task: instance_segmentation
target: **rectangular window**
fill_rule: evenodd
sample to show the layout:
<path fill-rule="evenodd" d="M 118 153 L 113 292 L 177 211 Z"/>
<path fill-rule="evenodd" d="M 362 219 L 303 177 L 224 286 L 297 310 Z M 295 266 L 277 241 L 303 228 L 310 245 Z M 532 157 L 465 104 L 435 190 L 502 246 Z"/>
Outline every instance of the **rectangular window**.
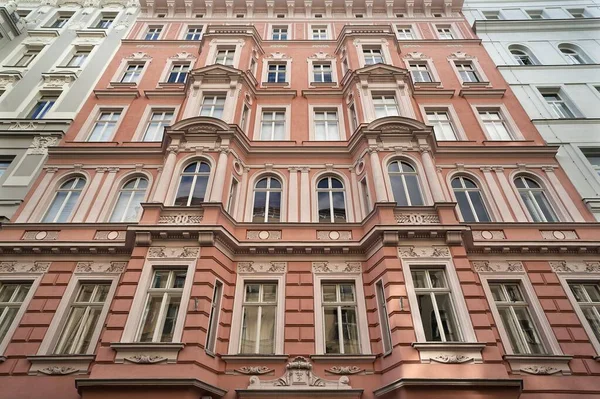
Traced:
<path fill-rule="evenodd" d="M 38 101 L 30 113 L 28 117 L 30 119 L 42 119 L 54 105 L 58 98 L 58 96 L 42 96 Z"/>
<path fill-rule="evenodd" d="M 147 40 L 158 40 L 162 31 L 162 27 L 149 27 L 145 35 L 144 39 Z"/>
<path fill-rule="evenodd" d="M 391 94 L 374 94 L 372 99 L 374 104 L 375 114 L 376 118 L 379 118 L 389 116 L 400 116 L 398 106 L 395 95 Z"/>
<path fill-rule="evenodd" d="M 433 80 L 429 71 L 428 64 L 425 62 L 409 62 L 409 69 L 414 82 L 432 82 Z"/>
<path fill-rule="evenodd" d="M 241 118 L 241 122 L 240 122 L 242 130 L 246 131 L 248 127 L 247 125 L 248 123 L 248 119 L 250 110 L 247 104 L 244 104 L 243 107 Z"/>
<path fill-rule="evenodd" d="M 142 318 L 137 336 L 137 342 L 172 342 L 183 291 L 186 279 L 187 270 L 169 270 L 159 269 L 154 271 L 150 287 L 147 292 L 147 296 Z"/>
<path fill-rule="evenodd" d="M 262 115 L 261 124 L 260 140 L 285 140 L 285 111 L 263 111 Z"/>
<path fill-rule="evenodd" d="M 366 177 L 360 181 L 362 198 L 364 206 L 366 213 L 369 213 L 371 209 L 370 196 Z"/>
<path fill-rule="evenodd" d="M 397 34 L 398 40 L 411 40 L 415 39 L 412 28 L 411 27 L 401 26 L 397 26 Z"/>
<path fill-rule="evenodd" d="M 185 83 L 185 82 L 190 66 L 189 64 L 174 64 L 172 67 L 168 77 L 168 83 Z"/>
<path fill-rule="evenodd" d="M 431 342 L 457 342 L 461 341 L 460 331 L 458 327 L 457 320 L 452 298 L 452 294 L 447 281 L 444 269 L 428 269 L 416 268 L 411 271 L 411 275 L 419 309 L 419 313 L 425 336 L 426 341 Z"/>
<path fill-rule="evenodd" d="M 438 38 L 444 40 L 449 40 L 454 39 L 454 37 L 452 31 L 450 27 L 437 27 L 436 30 L 437 30 Z"/>
<path fill-rule="evenodd" d="M 110 15 L 102 15 L 100 20 L 98 22 L 95 27 L 97 29 L 108 29 L 113 24 L 115 17 L 116 16 Z"/>
<path fill-rule="evenodd" d="M 327 40 L 328 38 L 328 31 L 327 27 L 323 26 L 319 27 L 312 26 L 312 40 Z"/>
<path fill-rule="evenodd" d="M 324 333 L 325 349 L 325 354 L 359 354 L 360 352 L 357 311 L 357 301 L 356 297 L 355 286 L 353 282 L 341 282 L 339 283 L 323 283 L 321 287 L 322 291 L 322 312 Z"/>
<path fill-rule="evenodd" d="M 19 66 L 24 67 L 28 66 L 40 53 L 42 51 L 39 49 L 27 49 L 23 55 L 16 61 L 15 66 Z"/>
<path fill-rule="evenodd" d="M 382 49 L 380 46 L 372 47 L 363 46 L 362 50 L 365 62 L 365 65 L 371 65 L 379 63 L 385 63 L 385 60 L 383 56 Z"/>
<path fill-rule="evenodd" d="M 478 75 L 472 63 L 470 62 L 454 62 L 460 77 L 463 82 L 473 83 L 480 82 L 481 80 Z"/>
<path fill-rule="evenodd" d="M 514 140 L 509 130 L 503 117 L 499 111 L 487 110 L 479 110 L 479 115 L 489 138 L 489 140 L 507 141 Z"/>
<path fill-rule="evenodd" d="M 526 12 L 528 15 L 530 19 L 542 19 L 544 18 L 543 14 L 543 10 L 527 10 Z"/>
<path fill-rule="evenodd" d="M 89 56 L 91 52 L 90 50 L 79 50 L 75 52 L 72 57 L 67 64 L 67 66 L 76 67 L 81 67 L 86 60 Z"/>
<path fill-rule="evenodd" d="M 218 64 L 230 66 L 233 66 L 234 61 L 235 49 L 234 47 L 228 48 L 223 48 L 221 47 L 217 49 L 217 55 L 216 53 L 215 63 Z"/>
<path fill-rule="evenodd" d="M 268 71 L 267 82 L 272 83 L 286 83 L 286 71 L 287 63 L 268 63 Z"/>
<path fill-rule="evenodd" d="M 313 63 L 313 82 L 320 83 L 332 83 L 332 68 L 331 63 Z"/>
<path fill-rule="evenodd" d="M 68 316 L 53 353 L 62 355 L 81 354 L 87 353 L 90 345 L 92 336 L 96 330 L 100 315 L 105 304 L 111 285 L 110 283 L 82 283 L 74 300 L 69 309 Z"/>
<path fill-rule="evenodd" d="M 339 124 L 338 115 L 337 111 L 325 110 L 314 110 L 315 136 L 315 140 L 326 141 L 335 141 L 340 140 Z"/>
<path fill-rule="evenodd" d="M 490 282 L 489 285 L 494 302 L 501 319 L 499 321 L 503 326 L 506 332 L 514 354 L 546 354 L 547 352 L 541 339 L 536 326 L 531 315 L 528 303 L 523 295 L 521 285 L 516 282 Z"/>
<path fill-rule="evenodd" d="M 354 131 L 357 129 L 358 125 L 358 119 L 356 111 L 355 106 L 354 104 L 350 104 L 349 109 L 351 125 L 352 125 L 352 130 Z"/>
<path fill-rule="evenodd" d="M 573 18 L 585 18 L 585 13 L 584 9 L 569 9 L 568 12 Z"/>
<path fill-rule="evenodd" d="M 235 204 L 235 200 L 237 196 L 238 181 L 234 178 L 233 177 L 231 184 L 229 192 L 228 200 L 226 208 L 227 212 L 230 214 L 233 212 Z"/>
<path fill-rule="evenodd" d="M 101 112 L 95 121 L 94 126 L 90 135 L 87 141 L 92 142 L 102 142 L 109 141 L 113 136 L 116 126 L 121 114 L 121 110 L 117 110 L 113 111 L 107 111 Z"/>
<path fill-rule="evenodd" d="M 596 339 L 600 342 L 600 284 L 597 282 L 570 282 L 569 286 L 580 310 L 593 333 Z"/>
<path fill-rule="evenodd" d="M 206 351 L 209 353 L 214 353 L 216 344 L 217 334 L 219 315 L 221 307 L 221 301 L 223 288 L 223 284 L 217 280 L 215 284 L 211 306 L 211 310 L 209 318 L 208 331 L 207 329 Z"/>
<path fill-rule="evenodd" d="M 23 282 L 0 282 L 0 344 L 4 339 L 8 331 L 12 325 L 30 289 L 32 284 Z"/>
<path fill-rule="evenodd" d="M 2 159 L 0 159 L 0 178 L 5 174 L 7 170 L 10 166 L 12 162 L 12 160 Z M 0 343 L 1 341 L 1 336 L 0 338 Z"/>
<path fill-rule="evenodd" d="M 173 118 L 174 114 L 173 110 L 169 110 L 167 111 L 156 111 L 152 112 L 151 117 L 146 128 L 143 138 L 143 141 L 150 142 L 162 141 L 164 130 L 165 127 L 169 126 Z"/>
<path fill-rule="evenodd" d="M 384 353 L 389 353 L 392 349 L 392 340 L 388 317 L 387 303 L 385 297 L 385 293 L 382 281 L 381 280 L 376 283 L 376 292 L 379 316 L 381 328 Z"/>
<path fill-rule="evenodd" d="M 222 118 L 223 113 L 225 104 L 226 96 L 222 95 L 205 95 L 201 107 L 200 112 L 200 116 L 207 116 L 217 118 Z"/>
<path fill-rule="evenodd" d="M 192 27 L 188 28 L 186 35 L 185 40 L 194 41 L 196 41 L 201 40 L 203 28 L 202 26 L 197 26 L 199 27 Z"/>
<path fill-rule="evenodd" d="M 590 151 L 592 152 L 585 151 L 584 154 L 588 161 L 591 165 L 598 175 L 600 175 L 600 149 L 594 149 Z"/>
<path fill-rule="evenodd" d="M 120 81 L 122 83 L 136 83 L 138 82 L 145 64 L 134 63 L 136 64 L 128 64 Z"/>
<path fill-rule="evenodd" d="M 242 307 L 242 321 L 240 345 L 240 354 L 275 354 L 275 348 L 276 313 L 277 309 L 277 283 L 245 283 L 244 288 L 244 295 Z"/>
<path fill-rule="evenodd" d="M 280 41 L 284 40 L 288 40 L 288 28 L 286 27 L 273 27 L 272 30 L 272 34 L 271 39 Z"/>
<path fill-rule="evenodd" d="M 456 134 L 451 120 L 447 111 L 426 111 L 427 120 L 428 124 L 433 126 L 435 135 L 437 140 L 444 141 L 452 141 L 457 140 Z"/>
<path fill-rule="evenodd" d="M 58 15 L 57 17 L 49 27 L 50 28 L 60 28 L 64 27 L 69 20 L 71 16 L 72 15 Z"/>
<path fill-rule="evenodd" d="M 564 118 L 573 118 L 575 117 L 573 113 L 565 102 L 561 97 L 558 92 L 542 92 L 542 96 L 550 108 L 551 112 L 555 118 L 561 119 Z"/>

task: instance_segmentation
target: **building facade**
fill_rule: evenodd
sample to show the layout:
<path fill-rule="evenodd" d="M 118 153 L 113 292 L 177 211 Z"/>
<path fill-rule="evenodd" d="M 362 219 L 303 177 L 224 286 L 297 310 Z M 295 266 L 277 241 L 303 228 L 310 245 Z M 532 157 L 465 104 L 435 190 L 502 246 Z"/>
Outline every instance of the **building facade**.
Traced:
<path fill-rule="evenodd" d="M 558 148 L 546 144 L 461 13 L 462 1 L 420 1 L 313 2 L 169 1 L 142 1 L 141 13 L 58 146 L 51 147 L 43 171 L 14 217 L 0 229 L 0 303 L 5 307 L 0 320 L 1 398 L 87 398 L 229 398 L 330 396 L 345 398 L 592 398 L 600 396 L 599 237 L 594 217 L 555 158 Z"/>
<path fill-rule="evenodd" d="M 62 2 L 14 1 L 0 5 L 0 148 L 0 218 L 7 220 L 14 214 L 39 174 L 47 156 L 47 148 L 57 144 L 68 129 L 82 105 L 88 97 L 106 66 L 105 61 L 111 59 L 136 17 L 138 10 L 136 4 L 118 0 L 89 2 L 79 1 Z"/>
<path fill-rule="evenodd" d="M 599 1 L 520 1 L 466 1 L 464 9 L 465 16 L 474 26 L 485 47 L 527 112 L 532 121 L 548 144 L 560 146 L 557 158 L 580 194 L 582 200 L 600 221 L 600 177 L 598 173 L 600 162 L 598 156 L 600 121 L 600 9 Z"/>

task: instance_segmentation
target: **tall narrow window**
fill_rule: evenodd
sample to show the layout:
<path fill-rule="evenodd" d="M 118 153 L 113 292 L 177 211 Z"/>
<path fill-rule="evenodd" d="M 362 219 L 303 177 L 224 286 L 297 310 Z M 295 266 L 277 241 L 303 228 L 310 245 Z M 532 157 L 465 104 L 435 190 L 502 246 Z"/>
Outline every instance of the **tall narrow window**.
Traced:
<path fill-rule="evenodd" d="M 596 340 L 600 341 L 600 284 L 597 282 L 591 282 L 570 282 L 569 286 L 581 311 L 594 335 Z M 0 341 L 2 337 L 0 332 Z"/>
<path fill-rule="evenodd" d="M 437 27 L 437 30 L 438 38 L 444 40 L 449 40 L 454 39 L 454 36 L 450 27 Z"/>
<path fill-rule="evenodd" d="M 362 49 L 365 62 L 365 65 L 371 65 L 379 63 L 385 63 L 385 61 L 382 50 L 381 46 L 371 47 L 363 46 L 363 49 Z"/>
<path fill-rule="evenodd" d="M 313 63 L 313 82 L 320 83 L 332 83 L 332 68 L 331 63 Z"/>
<path fill-rule="evenodd" d="M 250 109 L 247 104 L 244 103 L 241 118 L 240 127 L 241 127 L 243 131 L 247 131 L 248 127 L 248 121 Z"/>
<path fill-rule="evenodd" d="M 281 205 L 282 187 L 280 181 L 272 177 L 267 177 L 258 181 L 255 186 L 254 194 L 253 217 L 253 222 L 280 222 L 281 216 Z"/>
<path fill-rule="evenodd" d="M 500 322 L 503 326 L 507 334 L 514 354 L 546 354 L 547 352 L 541 339 L 536 326 L 533 320 L 529 309 L 529 305 L 522 293 L 521 287 L 519 283 L 505 282 L 490 283 L 489 285 L 494 302 L 500 316 Z"/>
<path fill-rule="evenodd" d="M 263 111 L 262 116 L 261 125 L 260 140 L 285 140 L 285 111 Z"/>
<path fill-rule="evenodd" d="M 322 309 L 325 344 L 325 354 L 360 354 L 357 308 L 357 301 L 354 283 L 322 283 Z"/>
<path fill-rule="evenodd" d="M 210 176 L 210 167 L 207 163 L 196 161 L 198 162 L 193 162 L 186 167 L 182 173 L 174 205 L 179 206 L 183 206 L 198 205 L 204 202 L 209 178 Z"/>
<path fill-rule="evenodd" d="M 30 113 L 28 117 L 31 119 L 42 119 L 50 110 L 58 99 L 58 96 L 42 96 L 38 101 Z"/>
<path fill-rule="evenodd" d="M 152 142 L 158 141 L 162 141 L 164 131 L 165 127 L 169 126 L 173 118 L 174 114 L 172 110 L 167 111 L 158 111 L 152 112 L 150 119 L 147 126 L 143 137 L 143 141 Z"/>
<path fill-rule="evenodd" d="M 558 219 L 546 195 L 545 191 L 537 182 L 530 178 L 522 176 L 517 176 L 514 181 L 521 198 L 534 222 L 557 222 Z"/>
<path fill-rule="evenodd" d="M 61 223 L 66 222 L 74 210 L 86 182 L 85 178 L 79 177 L 68 180 L 62 184 L 55 194 L 54 198 L 42 221 L 44 223 Z"/>
<path fill-rule="evenodd" d="M 559 119 L 566 118 L 573 118 L 575 117 L 573 113 L 569 108 L 565 101 L 563 100 L 558 92 L 547 92 L 542 94 L 543 98 L 549 106 L 554 117 Z"/>
<path fill-rule="evenodd" d="M 8 331 L 11 327 L 31 287 L 31 283 L 17 282 L 0 282 L 0 344 L 4 339 Z"/>
<path fill-rule="evenodd" d="M 114 111 L 109 111 L 101 112 L 94 123 L 94 126 L 91 133 L 86 141 L 93 142 L 103 142 L 108 141 L 112 138 L 115 131 L 116 126 L 121 114 L 121 110 Z"/>
<path fill-rule="evenodd" d="M 172 66 L 172 67 L 168 77 L 168 83 L 184 83 L 190 68 L 190 64 L 176 64 Z"/>
<path fill-rule="evenodd" d="M 147 297 L 143 315 L 138 334 L 138 342 L 171 342 L 173 337 L 186 278 L 186 270 L 155 270 L 152 279 L 151 284 L 147 292 Z"/>
<path fill-rule="evenodd" d="M 90 283 L 85 283 L 80 285 L 78 292 L 73 302 L 70 307 L 67 319 L 53 353 L 63 355 L 86 354 L 90 346 L 97 344 L 91 341 L 107 298 L 110 288 L 110 283 L 104 283 L 94 284 Z"/>
<path fill-rule="evenodd" d="M 232 213 L 234 209 L 237 196 L 238 185 L 238 181 L 234 178 L 233 177 L 231 184 L 229 192 L 227 204 L 226 209 L 227 212 L 231 214 Z"/>
<path fill-rule="evenodd" d="M 499 111 L 489 110 L 480 110 L 478 112 L 486 132 L 488 136 L 489 140 L 504 141 L 508 141 L 513 140 L 513 138 L 509 131 L 505 121 L 503 117 Z"/>
<path fill-rule="evenodd" d="M 224 48 L 218 47 L 215 60 L 215 64 L 219 64 L 223 65 L 232 66 L 234 62 L 235 48 L 222 47 Z"/>
<path fill-rule="evenodd" d="M 450 289 L 443 269 L 428 269 L 414 268 L 411 272 L 415 293 L 417 298 L 420 316 L 426 340 L 428 341 L 457 342 L 462 340 L 458 326 Z"/>
<path fill-rule="evenodd" d="M 133 222 L 138 221 L 142 210 L 141 205 L 145 195 L 148 184 L 148 180 L 146 178 L 138 177 L 127 182 L 121 189 L 111 217 L 109 222 Z"/>
<path fill-rule="evenodd" d="M 395 95 L 391 94 L 373 94 L 373 101 L 375 113 L 376 118 L 380 118 L 390 116 L 400 116 L 398 105 Z"/>
<path fill-rule="evenodd" d="M 188 28 L 186 35 L 185 40 L 192 41 L 196 41 L 201 39 L 202 35 L 203 28 L 204 27 L 201 26 L 197 27 L 192 27 Z"/>
<path fill-rule="evenodd" d="M 335 141 L 340 140 L 339 124 L 337 111 L 317 110 L 314 112 L 315 134 L 315 140 L 330 141 Z"/>
<path fill-rule="evenodd" d="M 389 353 L 392 349 L 392 339 L 389 324 L 387 305 L 383 284 L 381 280 L 376 283 L 376 290 L 378 309 L 379 316 L 381 328 L 382 338 L 383 347 L 384 353 Z"/>
<path fill-rule="evenodd" d="M 371 209 L 370 196 L 369 190 L 366 177 L 360 181 L 360 185 L 364 207 L 366 213 L 369 213 Z"/>
<path fill-rule="evenodd" d="M 242 309 L 242 321 L 240 345 L 240 354 L 271 354 L 275 353 L 276 312 L 277 308 L 277 290 L 278 288 L 276 283 L 246 283 L 244 287 L 244 295 Z"/>
<path fill-rule="evenodd" d="M 207 333 L 206 346 L 206 351 L 211 354 L 215 352 L 215 349 L 217 337 L 219 315 L 221 308 L 221 301 L 222 297 L 223 285 L 220 281 L 216 280 L 211 304 L 211 308 Z"/>
<path fill-rule="evenodd" d="M 272 30 L 272 35 L 271 39 L 280 41 L 283 40 L 288 40 L 288 28 L 286 27 L 273 27 Z"/>
<path fill-rule="evenodd" d="M 453 179 L 451 184 L 463 219 L 466 222 L 490 222 L 491 220 L 488 213 L 479 187 L 470 179 L 461 176 Z"/>
<path fill-rule="evenodd" d="M 145 64 L 134 63 L 136 64 L 128 64 L 122 77 L 120 82 L 125 83 L 136 83 L 138 82 Z"/>
<path fill-rule="evenodd" d="M 437 140 L 442 141 L 453 141 L 457 140 L 456 134 L 453 125 L 452 121 L 449 116 L 448 112 L 444 111 L 427 111 L 426 114 L 428 124 L 432 125 L 434 130 L 435 135 Z"/>
<path fill-rule="evenodd" d="M 472 63 L 470 62 L 456 62 L 455 65 L 458 71 L 460 77 L 463 82 L 472 83 L 476 83 L 481 81 Z"/>
<path fill-rule="evenodd" d="M 584 152 L 584 155 L 596 173 L 600 176 L 600 149 L 592 149 L 592 151 L 588 152 Z"/>
<path fill-rule="evenodd" d="M 423 201 L 419 184 L 418 175 L 414 167 L 406 162 L 394 160 L 388 166 L 388 172 L 393 193 L 396 202 L 398 206 L 419 206 L 423 205 Z"/>
<path fill-rule="evenodd" d="M 431 82 L 433 81 L 426 62 L 410 62 L 409 65 L 410 72 L 414 82 Z"/>
<path fill-rule="evenodd" d="M 23 55 L 16 61 L 15 66 L 19 66 L 23 67 L 27 66 L 40 54 L 41 50 L 39 49 L 27 49 Z"/>
<path fill-rule="evenodd" d="M 77 50 L 73 55 L 69 61 L 68 60 L 67 66 L 76 67 L 81 67 L 85 62 L 89 56 L 90 54 L 90 50 Z"/>
<path fill-rule="evenodd" d="M 349 108 L 350 115 L 350 119 L 352 127 L 353 132 L 354 131 L 357 129 L 358 125 L 358 119 L 355 106 L 353 105 L 355 104 L 350 104 L 348 110 Z"/>
<path fill-rule="evenodd" d="M 272 83 L 286 83 L 286 77 L 287 63 L 268 63 L 268 71 L 267 82 Z"/>
<path fill-rule="evenodd" d="M 328 36 L 327 27 L 312 27 L 312 39 L 315 40 L 327 40 Z"/>
<path fill-rule="evenodd" d="M 338 179 L 334 177 L 327 177 L 320 180 L 317 185 L 317 194 L 319 222 L 329 222 L 333 223 L 342 222 L 346 222 L 345 193 L 343 183 Z"/>
<path fill-rule="evenodd" d="M 217 118 L 222 118 L 225 104 L 226 96 L 222 95 L 205 95 L 201 107 L 200 112 L 200 116 L 207 116 Z"/>
<path fill-rule="evenodd" d="M 145 40 L 158 40 L 162 31 L 162 27 L 149 27 L 145 35 Z"/>

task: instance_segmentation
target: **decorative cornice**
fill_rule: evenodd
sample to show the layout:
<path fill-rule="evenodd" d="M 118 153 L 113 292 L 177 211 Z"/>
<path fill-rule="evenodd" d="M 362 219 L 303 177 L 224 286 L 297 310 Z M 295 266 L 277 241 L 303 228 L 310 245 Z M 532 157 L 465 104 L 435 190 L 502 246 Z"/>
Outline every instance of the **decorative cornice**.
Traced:
<path fill-rule="evenodd" d="M 286 273 L 287 267 L 287 262 L 238 262 L 237 267 L 237 271 L 239 274 L 262 273 Z"/>
<path fill-rule="evenodd" d="M 78 262 L 75 269 L 75 273 L 121 273 L 125 270 L 127 266 L 127 262 L 99 262 L 89 261 L 87 262 Z"/>
<path fill-rule="evenodd" d="M 198 257 L 200 249 L 199 247 L 149 247 L 147 258 L 171 258 L 180 259 L 182 258 L 193 259 Z"/>
<path fill-rule="evenodd" d="M 312 262 L 312 270 L 314 274 L 321 273 L 362 273 L 362 266 L 361 262 L 330 262 L 326 261 L 324 262 Z"/>
<path fill-rule="evenodd" d="M 451 258 L 449 247 L 445 246 L 402 246 L 398 248 L 400 258 Z"/>

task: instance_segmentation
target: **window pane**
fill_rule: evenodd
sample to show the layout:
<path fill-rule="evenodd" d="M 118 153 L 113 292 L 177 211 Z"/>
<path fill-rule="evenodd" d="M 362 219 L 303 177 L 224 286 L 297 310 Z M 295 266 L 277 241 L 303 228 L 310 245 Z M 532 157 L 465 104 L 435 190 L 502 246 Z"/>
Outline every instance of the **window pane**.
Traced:
<path fill-rule="evenodd" d="M 259 302 L 260 294 L 260 285 L 258 284 L 246 284 L 245 297 L 245 302 Z"/>
<path fill-rule="evenodd" d="M 591 307 L 587 307 L 582 309 L 584 315 L 595 335 L 596 339 L 600 341 L 600 320 L 598 316 L 598 308 L 595 309 Z M 0 333 L 0 339 L 1 337 L 1 331 Z"/>
<path fill-rule="evenodd" d="M 511 314 L 509 308 L 502 308 L 498 309 L 501 318 L 505 329 L 508 335 L 509 339 L 512 349 L 515 354 L 527 354 L 528 351 L 521 339 L 518 332 L 519 328 Z"/>
<path fill-rule="evenodd" d="M 338 324 L 337 307 L 330 307 L 328 308 L 324 308 L 324 319 L 325 349 L 325 353 L 340 353 L 341 349 L 340 347 L 339 332 Z"/>
<path fill-rule="evenodd" d="M 173 338 L 174 331 L 181 298 L 179 297 L 169 297 L 169 301 L 167 306 L 165 319 L 161 335 L 160 342 L 171 342 Z"/>
<path fill-rule="evenodd" d="M 322 298 L 323 302 L 335 302 L 337 301 L 336 290 L 336 285 L 328 284 L 323 284 L 322 287 Z"/>
<path fill-rule="evenodd" d="M 460 337 L 458 333 L 458 328 L 456 324 L 456 319 L 450 297 L 450 294 L 446 293 L 444 294 L 436 294 L 435 296 L 446 340 L 447 341 L 453 341 L 455 342 L 460 341 Z"/>
<path fill-rule="evenodd" d="M 442 338 L 439 329 L 433 305 L 430 294 L 423 294 L 421 295 L 417 295 L 418 304 L 424 331 L 425 335 L 426 341 L 442 341 Z"/>
<path fill-rule="evenodd" d="M 254 201 L 253 218 L 253 222 L 262 222 L 265 220 L 266 206 L 266 198 L 267 192 L 255 192 Z"/>
<path fill-rule="evenodd" d="M 357 318 L 356 314 L 356 310 L 353 306 L 352 308 L 341 308 L 342 324 L 342 328 L 344 344 L 344 354 L 356 354 L 360 353 L 359 345 L 358 330 Z"/>
<path fill-rule="evenodd" d="M 265 302 L 276 302 L 277 289 L 277 285 L 275 284 L 263 284 L 263 297 L 262 301 Z"/>
<path fill-rule="evenodd" d="M 414 270 L 410 272 L 412 277 L 414 287 L 417 288 L 427 288 L 426 273 L 424 270 Z"/>
<path fill-rule="evenodd" d="M 269 205 L 268 222 L 280 222 L 280 212 L 281 196 L 281 192 L 271 192 L 270 194 Z"/>
<path fill-rule="evenodd" d="M 255 353 L 256 343 L 257 326 L 258 318 L 258 307 L 253 306 L 251 307 L 243 307 L 242 325 L 241 340 L 240 353 L 244 354 Z"/>
<path fill-rule="evenodd" d="M 206 187 L 207 189 L 208 176 L 197 176 L 196 181 L 192 198 L 190 205 L 197 205 L 203 203 L 205 199 Z"/>
<path fill-rule="evenodd" d="M 342 192 L 333 192 L 332 195 L 333 200 L 333 204 L 334 222 L 345 222 L 346 220 L 344 193 Z"/>
<path fill-rule="evenodd" d="M 162 297 L 149 297 L 148 303 L 146 307 L 139 342 L 152 342 L 154 333 L 158 320 L 162 299 Z"/>
<path fill-rule="evenodd" d="M 465 191 L 455 191 L 455 195 L 459 206 L 462 217 L 465 222 L 475 222 L 476 220 L 469 203 L 467 199 L 467 195 Z"/>
<path fill-rule="evenodd" d="M 6 315 L 0 319 L 0 342 L 3 340 L 15 317 L 19 309 L 17 308 L 8 308 L 0 306 L 0 314 Z"/>
<path fill-rule="evenodd" d="M 329 192 L 318 192 L 318 212 L 320 221 L 331 221 L 331 215 Z"/>
<path fill-rule="evenodd" d="M 486 209 L 481 193 L 478 190 L 477 192 L 471 191 L 469 195 L 479 222 L 488 222 L 491 220 Z"/>
<path fill-rule="evenodd" d="M 404 188 L 404 184 L 400 175 L 396 175 L 394 176 L 390 176 L 390 179 L 392 187 L 394 198 L 398 206 L 407 206 L 408 202 Z"/>
<path fill-rule="evenodd" d="M 152 288 L 165 288 L 167 287 L 168 279 L 170 272 L 165 270 L 161 271 L 155 271 L 154 277 L 152 285 Z"/>
<path fill-rule="evenodd" d="M 354 302 L 355 300 L 354 289 L 354 285 L 352 284 L 341 284 L 339 285 L 340 291 L 340 301 L 343 302 Z"/>
<path fill-rule="evenodd" d="M 274 353 L 275 322 L 275 316 L 276 306 L 263 306 L 262 309 L 260 332 L 259 353 L 264 354 L 270 354 Z"/>
<path fill-rule="evenodd" d="M 410 200 L 412 206 L 418 206 L 423 205 L 423 201 L 422 201 L 418 179 L 416 175 L 409 175 L 405 177 Z"/>

